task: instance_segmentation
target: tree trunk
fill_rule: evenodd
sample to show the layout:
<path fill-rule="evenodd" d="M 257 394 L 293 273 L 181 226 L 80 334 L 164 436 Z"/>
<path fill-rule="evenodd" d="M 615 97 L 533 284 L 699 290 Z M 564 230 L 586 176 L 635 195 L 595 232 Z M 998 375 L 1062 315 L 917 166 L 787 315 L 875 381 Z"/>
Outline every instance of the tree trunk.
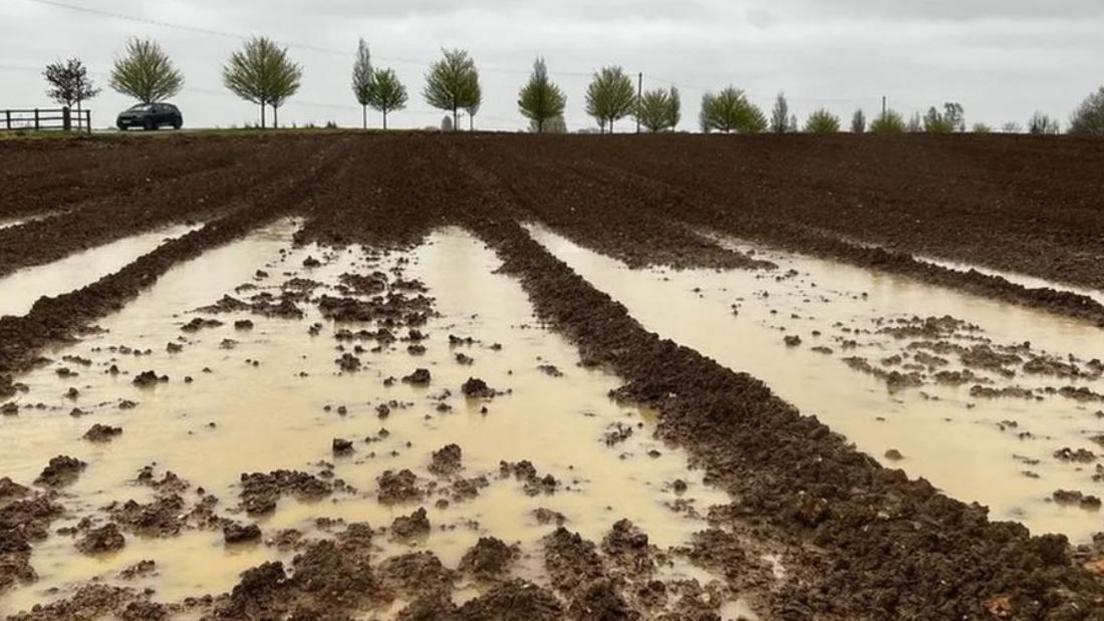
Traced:
<path fill-rule="evenodd" d="M 363 123 L 363 129 L 367 130 L 367 107 L 366 105 L 362 105 Z"/>
<path fill-rule="evenodd" d="M 454 106 L 453 111 L 453 124 L 452 131 L 459 131 L 458 126 L 458 119 L 457 108 L 458 107 Z"/>
<path fill-rule="evenodd" d="M 387 128 L 387 110 L 383 110 L 383 129 L 386 130 Z"/>
<path fill-rule="evenodd" d="M 273 129 L 278 129 L 278 107 L 273 103 Z"/>
<path fill-rule="evenodd" d="M 539 119 L 537 122 L 538 134 L 544 133 L 543 132 L 543 123 L 544 123 L 543 119 Z"/>
<path fill-rule="evenodd" d="M 469 130 L 470 132 L 474 131 L 474 115 L 469 112 Z"/>
<path fill-rule="evenodd" d="M 261 129 L 266 129 L 266 103 L 261 102 L 260 107 L 261 117 L 260 121 L 261 125 L 260 124 Z"/>

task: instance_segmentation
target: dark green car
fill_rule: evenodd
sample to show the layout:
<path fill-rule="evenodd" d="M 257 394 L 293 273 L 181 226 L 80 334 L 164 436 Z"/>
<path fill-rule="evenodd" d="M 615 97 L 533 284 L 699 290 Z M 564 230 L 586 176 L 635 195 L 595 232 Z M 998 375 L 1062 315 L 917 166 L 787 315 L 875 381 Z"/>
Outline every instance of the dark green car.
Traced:
<path fill-rule="evenodd" d="M 183 121 L 181 112 L 175 105 L 166 103 L 154 103 L 150 104 L 138 104 L 119 114 L 116 125 L 119 129 L 124 131 L 132 127 L 139 127 L 151 131 L 166 126 L 178 129 L 182 128 Z"/>

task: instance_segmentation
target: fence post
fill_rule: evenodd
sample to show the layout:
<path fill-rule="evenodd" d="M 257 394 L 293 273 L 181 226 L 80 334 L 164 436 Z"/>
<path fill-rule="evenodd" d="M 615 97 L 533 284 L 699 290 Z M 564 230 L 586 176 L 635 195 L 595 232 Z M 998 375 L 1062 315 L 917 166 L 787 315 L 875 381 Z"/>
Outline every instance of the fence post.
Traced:
<path fill-rule="evenodd" d="M 34 123 L 35 129 L 37 132 L 40 128 L 39 113 L 39 109 L 35 107 L 34 112 Z"/>
<path fill-rule="evenodd" d="M 91 123 L 92 125 L 91 117 L 91 113 L 90 109 L 85 111 L 86 121 L 86 126 L 87 132 L 90 136 L 92 134 L 92 130 Z"/>
<path fill-rule="evenodd" d="M 9 132 L 11 129 L 11 111 L 9 110 L 5 110 L 6 122 L 6 127 Z"/>
<path fill-rule="evenodd" d="M 71 112 L 69 106 L 62 107 L 62 118 L 63 130 L 67 132 L 71 131 L 72 123 Z"/>

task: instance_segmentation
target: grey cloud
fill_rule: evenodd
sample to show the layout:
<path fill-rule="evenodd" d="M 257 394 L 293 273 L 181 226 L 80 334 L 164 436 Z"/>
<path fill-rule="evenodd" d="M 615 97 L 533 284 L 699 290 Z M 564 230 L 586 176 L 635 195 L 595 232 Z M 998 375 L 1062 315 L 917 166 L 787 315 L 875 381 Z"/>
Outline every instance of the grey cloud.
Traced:
<path fill-rule="evenodd" d="M 631 72 L 643 71 L 647 88 L 677 83 L 683 88 L 685 129 L 693 129 L 701 91 L 732 84 L 745 89 L 765 108 L 777 91 L 785 90 L 799 116 L 823 105 L 844 116 L 861 106 L 872 112 L 885 94 L 905 114 L 950 100 L 962 101 L 970 119 L 994 123 L 1024 119 L 1037 108 L 1063 117 L 1103 80 L 1099 59 L 1104 57 L 1104 2 L 1079 0 L 1045 3 L 1032 0 L 937 0 L 905 2 L 880 0 L 697 0 L 563 0 L 555 2 L 485 0 L 380 2 L 373 0 L 165 0 L 140 4 L 128 0 L 63 0 L 94 9 L 232 33 L 269 35 L 292 44 L 291 53 L 305 66 L 304 88 L 280 116 L 288 122 L 356 124 L 360 116 L 348 88 L 349 64 L 359 36 L 367 37 L 378 63 L 395 67 L 413 95 L 411 109 L 394 116 L 395 126 L 435 125 L 443 114 L 427 107 L 419 97 L 425 68 L 443 46 L 469 48 L 482 67 L 486 101 L 476 124 L 487 129 L 518 129 L 525 125 L 515 109 L 516 92 L 537 53 L 544 55 L 569 97 L 568 125 L 577 128 L 592 124 L 582 111 L 588 72 L 606 64 L 622 64 Z M 192 124 L 222 126 L 253 121 L 253 107 L 235 99 L 220 86 L 218 68 L 240 40 L 71 11 L 22 0 L 0 0 L 0 105 L 47 105 L 39 69 L 54 58 L 80 55 L 102 79 L 129 35 L 156 37 L 175 57 L 189 81 L 178 101 Z M 128 102 L 107 90 L 92 105 L 103 123 Z"/>

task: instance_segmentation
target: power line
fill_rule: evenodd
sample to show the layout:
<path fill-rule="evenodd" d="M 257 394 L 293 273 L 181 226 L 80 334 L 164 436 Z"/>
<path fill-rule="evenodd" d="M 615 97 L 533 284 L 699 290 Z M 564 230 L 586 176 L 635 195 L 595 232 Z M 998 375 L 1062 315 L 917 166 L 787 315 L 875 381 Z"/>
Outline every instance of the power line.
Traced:
<path fill-rule="evenodd" d="M 57 0 L 23 0 L 26 2 L 115 19 L 201 34 L 245 41 L 252 37 L 241 33 L 206 28 L 158 20 L 71 4 Z M 348 58 L 356 57 L 354 52 L 331 48 L 290 40 L 280 40 L 287 47 Z M 422 59 L 377 55 L 378 59 L 387 62 L 420 66 L 427 69 L 433 62 Z M 501 73 L 527 75 L 529 70 L 485 64 L 480 66 L 481 71 Z M 591 73 L 565 71 L 563 72 L 553 72 L 557 75 L 590 77 Z"/>
<path fill-rule="evenodd" d="M 73 4 L 59 0 L 22 0 L 29 3 L 96 16 L 233 40 L 246 41 L 253 37 L 242 33 L 171 22 Z M 355 58 L 354 52 L 286 39 L 280 42 L 291 48 L 345 58 Z M 791 101 L 799 103 L 848 104 L 877 101 L 876 96 L 845 98 L 810 98 L 790 97 Z M 716 90 L 709 87 L 672 80 L 663 77 L 647 74 L 647 80 L 702 93 Z M 375 57 L 385 62 L 429 68 L 433 61 L 413 58 L 380 55 Z M 478 68 L 483 72 L 516 75 L 527 75 L 530 70 L 492 64 L 483 64 Z M 594 75 L 593 71 L 566 70 L 550 72 L 555 76 L 565 78 L 589 78 Z M 354 109 L 355 107 L 299 100 L 294 101 L 298 105 L 336 109 Z M 19 71 L 40 71 L 35 68 L 0 64 L 0 69 Z M 189 86 L 189 90 L 215 95 L 226 96 L 223 92 Z M 437 114 L 430 111 L 407 110 L 407 112 L 417 114 Z M 772 96 L 748 92 L 750 96 L 757 98 L 768 98 Z M 492 118 L 483 115 L 484 120 Z"/>

